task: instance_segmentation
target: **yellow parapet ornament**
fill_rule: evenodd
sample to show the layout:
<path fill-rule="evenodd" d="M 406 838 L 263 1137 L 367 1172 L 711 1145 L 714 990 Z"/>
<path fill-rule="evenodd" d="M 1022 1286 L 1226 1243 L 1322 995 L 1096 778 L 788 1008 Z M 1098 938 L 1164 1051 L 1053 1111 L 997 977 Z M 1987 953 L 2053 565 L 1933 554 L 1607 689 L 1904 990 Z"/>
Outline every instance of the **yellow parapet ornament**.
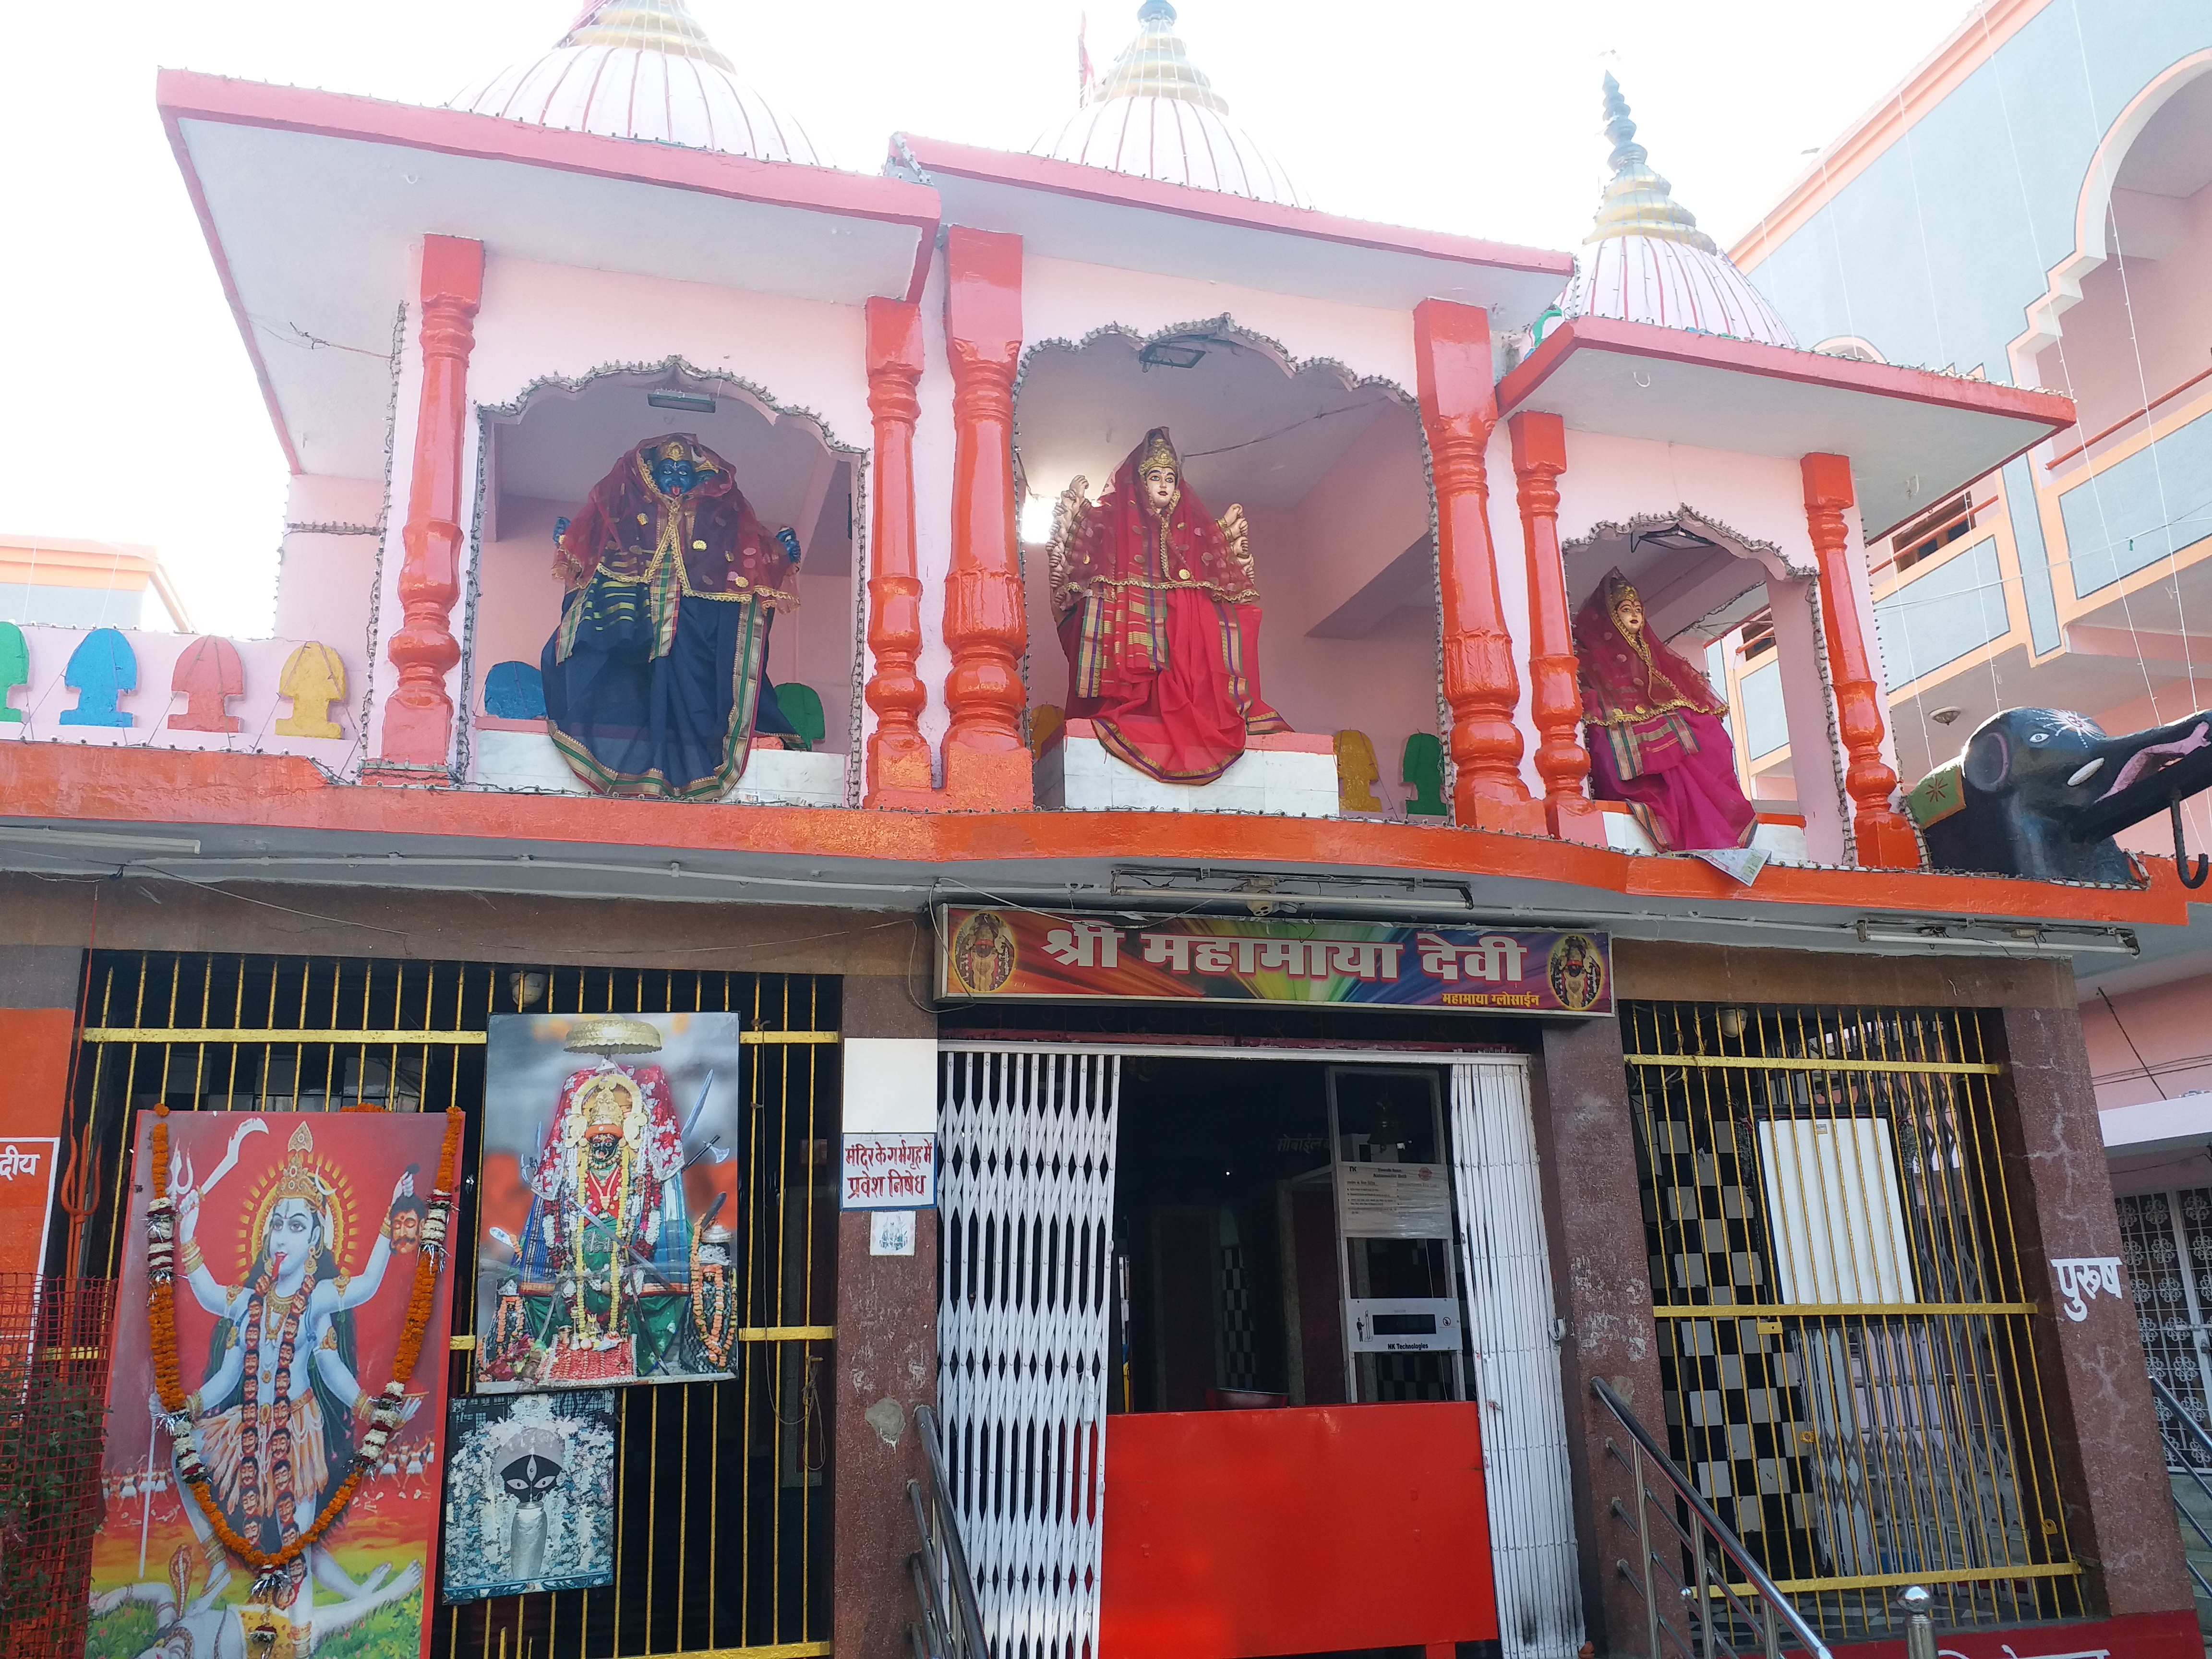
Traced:
<path fill-rule="evenodd" d="M 285 661 L 280 678 L 279 691 L 293 699 L 293 714 L 275 722 L 274 731 L 281 736 L 337 738 L 343 735 L 341 726 L 330 716 L 330 705 L 346 696 L 346 675 L 342 660 L 329 647 L 312 641 L 296 648 Z"/>
<path fill-rule="evenodd" d="M 1334 744 L 1339 787 L 1339 810 L 1346 813 L 1380 813 L 1386 809 L 1373 792 L 1373 785 L 1379 780 L 1379 765 L 1370 738 L 1358 730 L 1345 730 L 1334 733 Z"/>

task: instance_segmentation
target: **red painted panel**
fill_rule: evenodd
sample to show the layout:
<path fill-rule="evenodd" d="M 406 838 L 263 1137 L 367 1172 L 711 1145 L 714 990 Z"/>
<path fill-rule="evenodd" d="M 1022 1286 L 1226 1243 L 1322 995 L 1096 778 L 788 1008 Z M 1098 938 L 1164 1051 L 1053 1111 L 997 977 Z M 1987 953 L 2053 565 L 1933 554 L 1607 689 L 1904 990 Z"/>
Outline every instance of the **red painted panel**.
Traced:
<path fill-rule="evenodd" d="M 1218 1659 L 1492 1639 L 1498 1631 L 1483 1485 L 1478 1406 L 1459 1402 L 1112 1416 L 1108 1423 L 1101 1646 L 1102 1659 Z"/>

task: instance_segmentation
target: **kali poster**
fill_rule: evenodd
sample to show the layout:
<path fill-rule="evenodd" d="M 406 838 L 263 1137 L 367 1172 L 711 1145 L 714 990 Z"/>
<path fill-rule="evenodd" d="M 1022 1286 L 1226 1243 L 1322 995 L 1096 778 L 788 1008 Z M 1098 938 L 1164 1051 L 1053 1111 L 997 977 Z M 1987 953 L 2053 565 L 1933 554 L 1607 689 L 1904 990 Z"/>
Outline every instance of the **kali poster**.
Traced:
<path fill-rule="evenodd" d="M 618 1435 L 617 1394 L 611 1389 L 456 1398 L 450 1404 L 441 1600 L 448 1605 L 507 1595 L 603 1586 L 612 1583 L 616 1459 Z"/>
<path fill-rule="evenodd" d="M 157 1376 L 149 1298 L 147 1210 L 152 1194 L 151 1114 L 141 1114 L 125 1229 L 101 1482 L 102 1522 L 94 1553 L 88 1656 L 311 1654 L 326 1648 L 349 1659 L 414 1659 L 426 1642 L 426 1584 L 437 1531 L 451 1273 L 422 1252 L 422 1221 L 436 1183 L 446 1123 L 443 1115 L 198 1113 L 169 1115 L 175 1277 L 154 1293 L 170 1297 L 183 1412 L 171 1420 L 154 1407 Z M 439 1266 L 401 1423 L 325 1531 L 314 1528 L 366 1443 L 372 1402 L 390 1382 L 421 1262 Z M 184 1484 L 174 1429 L 188 1437 L 222 1522 L 232 1535 L 270 1553 L 307 1534 L 307 1547 L 265 1581 L 224 1547 L 198 1494 Z"/>
<path fill-rule="evenodd" d="M 1030 1000 L 1218 1000 L 1601 1016 L 1613 1012 L 1607 937 L 1592 933 L 1188 916 L 1145 920 L 1026 910 L 947 907 L 939 911 L 939 995 L 947 999 Z"/>
<path fill-rule="evenodd" d="M 668 1014 L 495 1016 L 489 1024 L 480 1206 L 477 1389 L 490 1392 L 687 1379 L 728 1374 L 738 1306 L 732 1262 L 745 1125 L 739 1016 L 732 1012 Z"/>

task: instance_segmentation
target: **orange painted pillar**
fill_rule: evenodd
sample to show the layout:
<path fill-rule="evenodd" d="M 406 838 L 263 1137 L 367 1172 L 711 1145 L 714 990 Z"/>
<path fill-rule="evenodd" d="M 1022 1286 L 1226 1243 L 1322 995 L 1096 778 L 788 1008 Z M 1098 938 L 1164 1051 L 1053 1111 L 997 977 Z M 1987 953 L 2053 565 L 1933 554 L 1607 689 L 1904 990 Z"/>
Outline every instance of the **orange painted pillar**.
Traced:
<path fill-rule="evenodd" d="M 874 662 L 864 694 L 878 722 L 866 745 L 866 806 L 926 806 L 933 804 L 930 751 L 917 722 L 927 704 L 927 689 L 915 669 L 922 644 L 913 456 L 915 429 L 920 407 L 916 389 L 924 365 L 920 307 L 882 296 L 866 301 L 866 365 L 875 456 L 867 641 Z"/>
<path fill-rule="evenodd" d="M 1858 864 L 1869 867 L 1919 868 L 1919 844 L 1909 821 L 1892 804 L 1898 777 L 1881 756 L 1885 719 L 1856 601 L 1844 514 L 1856 501 L 1847 458 L 1831 454 L 1808 454 L 1801 462 L 1808 530 L 1816 556 L 1817 581 L 1839 731 L 1846 754 L 1845 787 L 1852 805 L 1854 838 Z"/>
<path fill-rule="evenodd" d="M 370 769 L 393 779 L 424 773 L 447 775 L 455 714 L 444 678 L 461 657 L 451 617 L 460 592 L 461 487 L 466 408 L 466 371 L 473 344 L 472 320 L 483 298 L 483 248 L 477 240 L 429 234 L 423 239 L 420 287 L 422 373 L 398 594 L 403 611 L 402 626 L 390 637 L 386 654 L 398 670 L 398 682 L 385 704 L 380 756 Z"/>
<path fill-rule="evenodd" d="M 1545 810 L 1548 828 L 1555 837 L 1601 846 L 1607 844 L 1602 812 L 1583 791 L 1590 762 L 1578 736 L 1582 703 L 1557 525 L 1559 495 L 1556 481 L 1566 465 L 1563 419 L 1555 414 L 1524 410 L 1508 420 L 1526 556 L 1532 715 L 1540 737 L 1534 763 L 1545 785 Z"/>
<path fill-rule="evenodd" d="M 1511 636 L 1505 623 L 1489 524 L 1485 450 L 1497 416 L 1489 326 L 1484 309 L 1430 298 L 1413 311 L 1419 400 L 1429 449 L 1437 514 L 1437 550 L 1442 605 L 1443 693 L 1452 720 L 1448 747 L 1454 764 L 1453 808 L 1459 826 L 1540 836 L 1548 833 L 1544 805 L 1530 798 L 1518 772 L 1524 741 L 1514 720 L 1519 692 Z"/>
<path fill-rule="evenodd" d="M 1012 459 L 1012 388 L 1022 338 L 1022 245 L 1019 237 L 954 227 L 947 232 L 945 324 L 953 392 L 955 443 L 951 558 L 943 628 L 952 661 L 944 694 L 951 720 L 945 741 L 944 805 L 973 811 L 1026 810 L 1034 804 L 1030 754 L 1021 733 L 1026 696 L 1019 665 L 1027 643 L 1024 598 L 1019 577 Z"/>

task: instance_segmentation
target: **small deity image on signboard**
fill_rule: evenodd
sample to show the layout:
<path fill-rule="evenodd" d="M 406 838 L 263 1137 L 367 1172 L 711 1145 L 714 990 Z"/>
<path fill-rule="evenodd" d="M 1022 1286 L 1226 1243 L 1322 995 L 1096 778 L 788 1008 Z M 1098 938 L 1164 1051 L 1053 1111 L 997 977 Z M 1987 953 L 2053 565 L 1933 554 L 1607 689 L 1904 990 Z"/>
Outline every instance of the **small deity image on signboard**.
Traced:
<path fill-rule="evenodd" d="M 605 1586 L 612 1583 L 615 1470 L 618 1431 L 616 1391 L 606 1389 L 456 1398 L 450 1404 L 441 1600 L 452 1605 L 499 1595 Z"/>
<path fill-rule="evenodd" d="M 742 1069 L 739 1015 L 703 1013 L 494 1016 L 489 1023 L 479 1219 L 477 1391 L 489 1393 L 707 1377 L 728 1374 L 737 1330 L 732 1240 L 738 1221 Z"/>

